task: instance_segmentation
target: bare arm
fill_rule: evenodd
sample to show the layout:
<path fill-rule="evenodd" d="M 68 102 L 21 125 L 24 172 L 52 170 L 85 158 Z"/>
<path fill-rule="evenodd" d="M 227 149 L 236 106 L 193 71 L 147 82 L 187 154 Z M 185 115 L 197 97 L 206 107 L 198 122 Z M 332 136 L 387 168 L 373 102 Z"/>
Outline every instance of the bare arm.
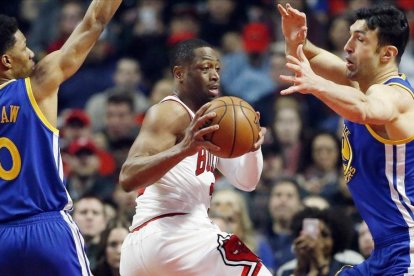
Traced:
<path fill-rule="evenodd" d="M 143 188 L 156 182 L 172 168 L 185 158 L 196 153 L 199 147 L 204 147 L 210 150 L 219 150 L 219 148 L 208 142 L 203 139 L 204 135 L 218 129 L 218 125 L 213 125 L 205 128 L 201 128 L 206 121 L 214 117 L 216 113 L 210 113 L 202 115 L 210 105 L 209 103 L 200 108 L 191 122 L 188 113 L 179 103 L 168 101 L 154 106 L 148 111 L 139 135 L 130 150 L 128 157 L 122 167 L 120 175 L 120 183 L 125 191 L 131 191 L 135 189 Z M 183 137 L 179 143 L 180 137 Z"/>
<path fill-rule="evenodd" d="M 366 93 L 351 87 L 337 84 L 318 75 L 313 71 L 302 49 L 302 46 L 298 46 L 298 58 L 287 56 L 288 61 L 287 66 L 296 76 L 281 76 L 281 80 L 290 83 L 294 83 L 294 85 L 282 91 L 284 95 L 297 92 L 308 94 L 312 94 L 321 100 L 337 113 L 348 120 L 363 124 L 382 125 L 394 124 L 397 120 L 401 120 L 400 115 L 409 112 L 414 113 L 410 108 L 413 100 L 410 95 L 401 88 L 394 87 L 380 84 L 372 85 Z M 406 128 L 408 123 L 403 123 L 402 128 Z"/>
<path fill-rule="evenodd" d="M 299 45 L 303 45 L 304 52 L 310 63 L 314 71 L 319 75 L 325 78 L 341 84 L 355 86 L 356 84 L 348 80 L 346 76 L 346 63 L 339 57 L 327 51 L 312 44 L 307 38 L 307 33 L 306 14 L 295 9 L 288 4 L 284 7 L 278 3 L 278 9 L 282 18 L 282 31 L 285 38 L 286 54 L 289 55 L 296 56 L 297 49 Z"/>
<path fill-rule="evenodd" d="M 79 68 L 94 45 L 107 24 L 118 8 L 122 0 L 93 0 L 88 9 L 83 19 L 70 36 L 61 49 L 48 55 L 38 63 L 31 77 L 33 92 L 35 97 L 38 102 L 55 94 L 60 84 L 74 74 Z"/>

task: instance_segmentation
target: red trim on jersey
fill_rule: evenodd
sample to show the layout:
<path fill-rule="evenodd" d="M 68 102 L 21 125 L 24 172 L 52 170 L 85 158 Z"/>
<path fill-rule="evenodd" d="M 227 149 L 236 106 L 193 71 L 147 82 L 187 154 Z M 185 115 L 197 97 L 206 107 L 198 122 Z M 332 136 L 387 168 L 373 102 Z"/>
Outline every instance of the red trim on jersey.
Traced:
<path fill-rule="evenodd" d="M 151 222 L 161 218 L 168 217 L 170 217 L 180 215 L 185 215 L 189 213 L 182 213 L 178 212 L 176 213 L 169 213 L 157 216 L 145 222 L 137 227 L 131 231 L 131 233 L 139 231 L 141 229 Z"/>

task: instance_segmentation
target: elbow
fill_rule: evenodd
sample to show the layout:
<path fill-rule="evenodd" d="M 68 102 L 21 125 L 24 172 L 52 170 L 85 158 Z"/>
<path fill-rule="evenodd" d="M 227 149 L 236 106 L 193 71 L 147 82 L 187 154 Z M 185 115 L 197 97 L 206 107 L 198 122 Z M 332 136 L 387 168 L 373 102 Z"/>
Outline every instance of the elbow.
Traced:
<path fill-rule="evenodd" d="M 130 192 L 139 188 L 137 184 L 138 184 L 136 180 L 135 182 L 135 178 L 128 174 L 128 171 L 125 165 L 126 164 L 124 164 L 121 169 L 121 171 L 119 177 L 119 184 L 125 192 Z"/>

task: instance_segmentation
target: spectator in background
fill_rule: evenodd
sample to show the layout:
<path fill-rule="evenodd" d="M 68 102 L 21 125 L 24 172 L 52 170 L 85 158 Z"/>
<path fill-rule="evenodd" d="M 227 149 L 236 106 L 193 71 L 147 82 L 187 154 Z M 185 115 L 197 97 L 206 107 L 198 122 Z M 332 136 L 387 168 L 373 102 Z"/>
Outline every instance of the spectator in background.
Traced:
<path fill-rule="evenodd" d="M 256 22 L 247 24 L 243 29 L 242 37 L 243 47 L 244 51 L 231 53 L 223 55 L 222 81 L 222 85 L 226 94 L 239 97 L 254 105 L 257 101 L 267 93 L 271 93 L 274 88 L 274 84 L 269 74 L 268 50 L 271 40 L 270 30 L 265 24 Z"/>
<path fill-rule="evenodd" d="M 116 94 L 126 94 L 133 98 L 134 104 L 134 112 L 138 114 L 145 112 L 149 106 L 149 101 L 145 94 L 142 90 L 145 90 L 142 83 L 142 76 L 139 62 L 131 58 L 125 57 L 119 59 L 117 62 L 115 71 L 113 74 L 113 78 L 114 86 L 94 95 L 86 102 L 86 106 L 85 108 L 91 119 L 94 131 L 98 131 L 102 130 L 105 124 L 105 108 L 103 108 L 106 104 L 110 96 Z"/>
<path fill-rule="evenodd" d="M 85 250 L 90 263 L 91 271 L 95 268 L 97 261 L 98 250 L 102 232 L 103 232 L 106 227 L 107 223 L 106 215 L 104 210 L 104 203 L 98 198 L 94 196 L 85 195 L 84 197 L 78 199 L 74 204 L 73 219 L 77 224 L 82 235 L 83 235 L 85 242 Z"/>
<path fill-rule="evenodd" d="M 132 221 L 135 212 L 137 193 L 136 191 L 126 192 L 123 190 L 120 184 L 116 184 L 115 190 L 113 194 L 113 202 L 115 203 L 116 207 L 116 217 L 121 220 Z"/>
<path fill-rule="evenodd" d="M 104 128 L 95 135 L 95 140 L 99 146 L 107 150 L 111 151 L 118 142 L 125 139 L 130 139 L 134 140 L 139 130 L 136 120 L 136 114 L 134 110 L 134 102 L 132 97 L 127 94 L 117 93 L 119 94 L 113 94 L 109 96 L 103 109 L 105 110 L 104 121 Z"/>
<path fill-rule="evenodd" d="M 102 164 L 101 161 L 105 159 L 100 158 L 99 150 L 92 140 L 85 138 L 81 138 L 72 142 L 67 149 L 68 154 L 66 159 L 69 167 L 69 174 L 67 178 L 67 188 L 69 193 L 74 200 L 78 199 L 88 194 L 92 194 L 102 200 L 107 200 L 111 199 L 115 184 L 114 179 L 109 176 L 100 175 L 101 166 L 109 164 Z"/>
<path fill-rule="evenodd" d="M 123 25 L 120 35 L 120 54 L 132 57 L 139 61 L 143 74 L 143 78 L 148 86 L 164 76 L 163 68 L 168 67 L 167 28 L 168 26 L 164 16 L 166 3 L 168 1 L 162 0 L 139 0 L 134 8 L 132 8 L 128 17 L 134 18 Z"/>
<path fill-rule="evenodd" d="M 158 80 L 154 85 L 150 93 L 149 100 L 150 100 L 150 104 L 151 106 L 157 103 L 158 103 L 164 98 L 169 95 L 170 95 L 173 90 L 173 79 L 169 78 L 165 78 Z"/>
<path fill-rule="evenodd" d="M 295 258 L 291 249 L 294 237 L 293 239 L 291 228 L 292 217 L 300 210 L 302 209 L 301 194 L 300 188 L 297 182 L 292 178 L 280 178 L 274 181 L 270 196 L 268 203 L 268 207 L 270 214 L 271 224 L 264 234 L 264 238 L 258 246 L 258 255 L 266 266 L 267 267 L 274 272 L 283 264 Z"/>
<path fill-rule="evenodd" d="M 63 2 L 60 12 L 58 23 L 57 33 L 54 36 L 53 40 L 48 44 L 46 49 L 46 53 L 50 53 L 59 49 L 60 49 L 82 19 L 86 11 L 82 1 L 78 0 L 71 0 Z"/>
<path fill-rule="evenodd" d="M 246 17 L 245 12 L 239 1 L 233 0 L 207 0 L 206 11 L 205 13 L 201 15 L 200 25 L 200 38 L 206 41 L 212 45 L 217 47 L 220 46 L 224 35 L 229 32 L 240 32 L 243 26 L 246 21 Z"/>
<path fill-rule="evenodd" d="M 96 276 L 119 276 L 120 274 L 119 270 L 120 264 L 121 247 L 124 240 L 129 232 L 129 224 L 121 220 L 113 220 L 108 222 L 108 225 L 101 235 L 100 240 L 97 256 L 97 263 L 94 270 L 91 272 Z"/>
<path fill-rule="evenodd" d="M 303 158 L 309 160 L 309 161 L 303 173 L 304 180 L 303 187 L 306 192 L 313 195 L 320 195 L 330 202 L 332 202 L 339 189 L 340 178 L 343 177 L 342 172 L 342 159 L 340 155 L 341 147 L 341 143 L 336 134 L 328 132 L 318 132 L 312 137 L 310 145 L 309 156 L 307 159 L 304 155 Z"/>
<path fill-rule="evenodd" d="M 368 258 L 371 254 L 374 248 L 374 243 L 373 238 L 371 234 L 365 221 L 362 221 L 359 226 L 358 229 L 358 247 L 359 251 L 362 255 L 364 258 Z"/>
<path fill-rule="evenodd" d="M 275 104 L 275 111 L 272 129 L 273 137 L 275 145 L 278 145 L 281 151 L 284 163 L 284 175 L 295 175 L 303 168 L 304 164 L 303 156 L 306 150 L 307 140 L 306 132 L 304 128 L 302 114 L 299 103 L 294 97 L 285 97 L 281 98 L 278 98 Z"/>
<path fill-rule="evenodd" d="M 209 212 L 209 216 L 213 218 L 220 218 L 223 222 L 221 231 L 234 234 L 241 239 L 252 252 L 257 252 L 257 244 L 258 238 L 254 231 L 253 226 L 247 207 L 246 200 L 240 192 L 230 189 L 223 189 L 213 193 Z"/>
<path fill-rule="evenodd" d="M 81 138 L 87 138 L 91 139 L 93 137 L 93 133 L 91 125 L 91 120 L 87 113 L 81 109 L 70 109 L 66 110 L 61 114 L 62 124 L 60 128 L 61 136 L 61 148 L 66 149 L 74 141 Z"/>
<path fill-rule="evenodd" d="M 330 209 L 305 208 L 294 216 L 291 226 L 294 238 L 294 248 L 296 259 L 285 264 L 278 270 L 276 275 L 280 276 L 301 275 L 333 275 L 345 265 L 349 265 L 351 263 L 344 263 L 334 258 L 335 254 L 347 249 L 351 236 L 352 230 L 345 216 L 341 214 L 338 210 Z M 314 236 L 305 230 L 304 226 L 304 220 L 309 218 L 316 219 L 318 223 Z"/>

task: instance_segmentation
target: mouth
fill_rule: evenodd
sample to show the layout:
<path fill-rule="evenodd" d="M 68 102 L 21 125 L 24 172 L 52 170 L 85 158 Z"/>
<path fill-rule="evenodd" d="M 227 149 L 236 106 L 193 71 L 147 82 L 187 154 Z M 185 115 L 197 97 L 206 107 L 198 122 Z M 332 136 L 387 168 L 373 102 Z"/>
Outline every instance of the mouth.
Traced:
<path fill-rule="evenodd" d="M 218 85 L 211 85 L 213 86 L 209 86 L 208 89 L 210 93 L 211 94 L 217 96 L 220 94 L 220 90 Z"/>
<path fill-rule="evenodd" d="M 348 69 L 352 69 L 350 68 L 355 66 L 353 62 L 350 58 L 346 58 L 345 61 L 346 59 L 346 66 Z"/>

